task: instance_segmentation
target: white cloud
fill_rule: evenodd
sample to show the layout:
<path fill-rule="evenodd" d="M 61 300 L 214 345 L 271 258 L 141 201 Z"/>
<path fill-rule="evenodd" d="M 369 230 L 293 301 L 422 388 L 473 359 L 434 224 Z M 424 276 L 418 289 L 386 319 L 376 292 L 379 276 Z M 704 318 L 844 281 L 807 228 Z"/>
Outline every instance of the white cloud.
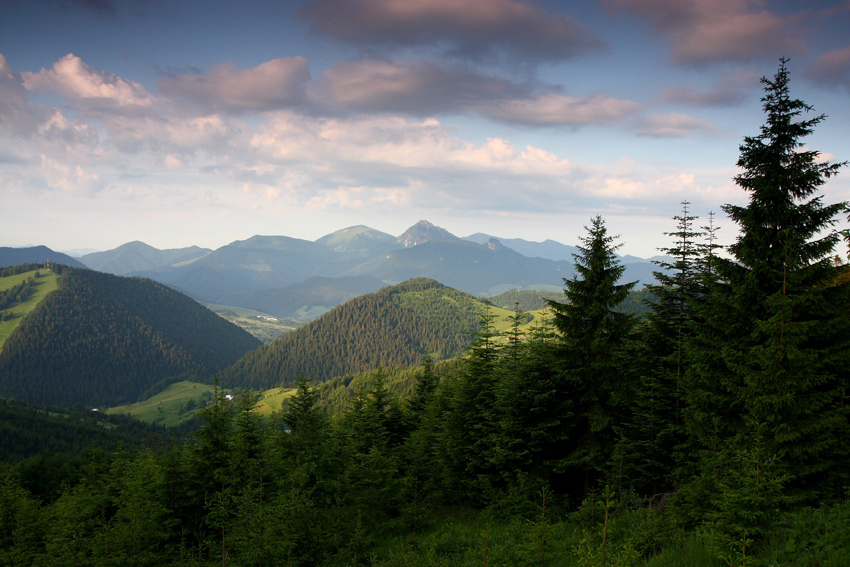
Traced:
<path fill-rule="evenodd" d="M 38 125 L 50 114 L 48 110 L 42 107 L 34 105 L 30 101 L 20 74 L 13 72 L 11 65 L 5 56 L 0 53 L 0 133 L 6 132 L 26 137 L 34 133 Z"/>
<path fill-rule="evenodd" d="M 99 175 L 88 171 L 79 165 L 70 165 L 61 163 L 43 155 L 41 161 L 41 168 L 44 179 L 51 188 L 58 189 L 64 192 L 83 193 L 91 193 L 101 186 Z"/>
<path fill-rule="evenodd" d="M 154 103 L 154 97 L 141 85 L 87 65 L 78 57 L 71 53 L 56 61 L 50 70 L 42 68 L 39 72 L 21 72 L 27 90 L 52 91 L 74 100 L 99 102 L 108 101 L 120 106 L 132 106 L 149 107 Z"/>

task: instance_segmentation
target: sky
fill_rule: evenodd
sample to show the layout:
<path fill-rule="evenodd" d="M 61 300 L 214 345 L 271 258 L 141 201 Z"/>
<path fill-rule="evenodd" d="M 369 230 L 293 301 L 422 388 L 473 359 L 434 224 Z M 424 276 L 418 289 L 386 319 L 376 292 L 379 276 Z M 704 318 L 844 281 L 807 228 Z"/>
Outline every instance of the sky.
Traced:
<path fill-rule="evenodd" d="M 0 246 L 45 245 L 55 250 L 110 249 L 136 239 L 161 249 L 196 245 L 213 249 L 258 234 L 314 239 L 343 228 L 362 224 L 396 236 L 422 219 L 462 236 L 480 232 L 501 237 L 578 244 L 593 216 L 600 214 L 624 253 L 648 258 L 667 245 L 685 200 L 699 227 L 714 213 L 721 243 L 732 243 L 737 230 L 721 210 L 723 203 L 746 204 L 747 196 L 734 182 L 741 143 L 764 123 L 762 78 L 775 75 L 781 58 L 788 58 L 792 94 L 815 108 L 804 117 L 828 116 L 804 142 L 828 161 L 850 161 L 850 0 L 463 0 L 332 0 L 217 2 L 212 0 L 0 0 Z M 850 200 L 850 167 L 821 189 L 825 203 Z"/>

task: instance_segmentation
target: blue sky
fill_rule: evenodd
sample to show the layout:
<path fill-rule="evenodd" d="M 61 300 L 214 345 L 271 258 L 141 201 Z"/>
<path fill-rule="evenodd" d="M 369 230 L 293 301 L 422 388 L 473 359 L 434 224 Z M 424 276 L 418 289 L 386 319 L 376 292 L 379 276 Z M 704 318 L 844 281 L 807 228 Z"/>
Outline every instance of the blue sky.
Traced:
<path fill-rule="evenodd" d="M 722 242 L 731 242 L 736 234 L 720 210 L 722 203 L 746 203 L 746 196 L 733 182 L 740 143 L 763 124 L 761 77 L 775 74 L 780 56 L 789 58 L 792 93 L 829 116 L 805 142 L 830 161 L 850 160 L 850 0 L 612 0 L 564 2 L 521 0 L 333 0 L 228 3 L 193 0 L 0 0 L 0 193 L 4 204 L 0 246 L 44 244 L 56 250 L 107 249 L 137 239 L 162 249 L 196 245 L 214 248 L 261 233 L 312 239 L 359 223 L 396 235 L 423 218 L 462 236 L 475 233 L 576 244 L 591 216 L 600 213 L 623 245 L 621 252 L 647 257 L 663 246 L 685 199 L 703 224 L 716 211 Z M 845 171 L 823 188 L 826 203 L 850 199 L 850 172 Z"/>

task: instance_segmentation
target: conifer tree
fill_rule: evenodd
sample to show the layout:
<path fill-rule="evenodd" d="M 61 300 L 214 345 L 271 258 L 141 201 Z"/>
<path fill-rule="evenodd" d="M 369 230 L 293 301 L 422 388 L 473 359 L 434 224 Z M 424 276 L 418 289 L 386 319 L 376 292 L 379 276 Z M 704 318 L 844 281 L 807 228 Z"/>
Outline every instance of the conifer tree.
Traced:
<path fill-rule="evenodd" d="M 452 394 L 449 407 L 446 413 L 440 437 L 440 449 L 447 489 L 460 492 L 464 497 L 484 503 L 492 497 L 492 482 L 498 476 L 492 461 L 493 440 L 499 429 L 498 418 L 496 414 L 496 396 L 497 370 L 500 348 L 497 343 L 499 334 L 495 327 L 492 305 L 487 302 L 479 320 L 479 329 L 467 354 L 463 374 L 450 387 Z"/>
<path fill-rule="evenodd" d="M 410 415 L 413 427 L 418 426 L 428 405 L 432 399 L 435 391 L 439 383 L 439 379 L 435 373 L 433 360 L 429 355 L 423 358 L 422 372 L 417 381 L 413 392 L 407 401 L 406 407 Z"/>
<path fill-rule="evenodd" d="M 760 423 L 764 454 L 789 470 L 791 486 L 799 497 L 812 498 L 837 484 L 827 478 L 838 470 L 841 460 L 836 436 L 847 416 L 841 396 L 846 386 L 850 347 L 850 328 L 842 307 L 847 305 L 849 286 L 836 284 L 840 269 L 832 260 L 840 235 L 834 228 L 837 216 L 846 208 L 846 202 L 824 204 L 819 188 L 845 164 L 821 161 L 819 152 L 805 148 L 803 141 L 825 117 L 801 118 L 813 108 L 790 95 L 787 60 L 783 59 L 773 79 L 763 78 L 766 121 L 758 135 L 745 138 L 737 165 L 743 170 L 734 180 L 750 196 L 747 206 L 725 205 L 723 209 L 741 229 L 735 243 L 728 248 L 732 258 L 714 257 L 711 263 L 717 279 L 701 311 L 700 320 L 690 346 L 691 365 L 688 372 L 688 425 L 692 434 L 707 446 L 713 436 L 728 446 L 745 448 L 750 423 Z"/>
<path fill-rule="evenodd" d="M 617 307 L 623 302 L 637 282 L 618 283 L 625 269 L 619 262 L 615 253 L 619 246 L 613 243 L 617 237 L 608 235 L 604 220 L 598 214 L 587 228 L 588 236 L 581 238 L 579 253 L 574 255 L 576 274 L 572 280 L 564 279 L 565 303 L 549 301 L 554 313 L 554 322 L 563 344 L 564 369 L 576 388 L 577 443 L 565 464 L 568 468 L 576 467 L 584 473 L 584 491 L 589 491 L 591 479 L 604 469 L 615 442 L 614 425 L 625 402 L 628 383 L 625 374 L 627 365 L 623 359 L 626 339 L 634 324 L 634 316 L 616 311 Z"/>
<path fill-rule="evenodd" d="M 316 391 L 310 387 L 312 379 L 299 375 L 295 380 L 297 390 L 295 395 L 287 400 L 282 412 L 281 416 L 284 422 L 290 429 L 295 430 L 303 423 L 306 427 L 317 418 L 317 411 L 316 404 L 318 400 L 318 395 Z"/>
<path fill-rule="evenodd" d="M 535 498 L 538 486 L 556 482 L 552 475 L 558 461 L 568 456 L 570 435 L 575 425 L 573 413 L 573 385 L 565 377 L 558 364 L 559 346 L 554 337 L 554 327 L 545 319 L 534 326 L 527 337 L 517 341 L 517 311 L 511 320 L 514 324 L 507 332 L 509 343 L 504 352 L 497 392 L 497 406 L 500 427 L 493 446 L 494 458 L 501 475 L 510 486 L 510 491 L 517 495 L 525 485 L 527 497 Z M 520 482 L 522 478 L 531 482 Z"/>
<path fill-rule="evenodd" d="M 664 234 L 674 239 L 673 245 L 658 249 L 674 260 L 655 262 L 661 269 L 653 273 L 658 284 L 647 286 L 654 298 L 646 322 L 639 327 L 640 347 L 632 356 L 634 369 L 640 372 L 639 385 L 629 406 L 630 414 L 621 430 L 620 453 L 623 473 L 630 485 L 640 491 L 654 494 L 672 489 L 683 453 L 691 454 L 684 445 L 686 438 L 681 413 L 683 406 L 682 376 L 686 366 L 685 343 L 692 330 L 694 304 L 706 292 L 701 268 L 703 251 L 696 239 L 704 234 L 693 227 L 697 217 L 689 213 L 689 201 L 683 201 L 681 214 L 672 218 L 677 222 L 675 230 Z"/>

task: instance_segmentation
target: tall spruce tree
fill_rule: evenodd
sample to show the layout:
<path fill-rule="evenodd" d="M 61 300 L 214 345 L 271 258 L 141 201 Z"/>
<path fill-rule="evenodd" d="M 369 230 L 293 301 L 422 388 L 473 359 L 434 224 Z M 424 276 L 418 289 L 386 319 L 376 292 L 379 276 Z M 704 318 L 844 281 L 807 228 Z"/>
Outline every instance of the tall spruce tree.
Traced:
<path fill-rule="evenodd" d="M 575 409 L 577 439 L 569 457 L 564 462 L 565 468 L 583 473 L 585 492 L 589 490 L 591 482 L 607 466 L 615 441 L 614 427 L 626 402 L 628 382 L 625 373 L 628 365 L 624 359 L 626 339 L 634 324 L 634 316 L 616 311 L 618 306 L 624 301 L 637 282 L 618 283 L 625 269 L 619 262 L 615 252 L 620 245 L 613 244 L 617 237 L 608 235 L 604 220 L 598 214 L 587 228 L 588 236 L 581 238 L 579 253 L 574 255 L 576 274 L 571 280 L 564 279 L 565 302 L 550 301 L 556 327 L 563 345 L 564 371 L 576 390 Z"/>
<path fill-rule="evenodd" d="M 688 426 L 693 435 L 702 440 L 708 452 L 716 454 L 718 446 L 733 451 L 745 446 L 753 423 L 760 424 L 765 452 L 790 474 L 790 486 L 798 497 L 811 498 L 839 485 L 835 477 L 842 459 L 835 439 L 848 418 L 843 400 L 850 352 L 850 327 L 841 307 L 847 304 L 848 284 L 837 285 L 840 268 L 832 260 L 841 235 L 834 229 L 837 217 L 846 207 L 846 202 L 824 204 L 818 189 L 845 164 L 822 161 L 818 152 L 805 148 L 803 141 L 825 117 L 800 118 L 813 107 L 790 96 L 787 60 L 782 59 L 774 79 L 763 78 L 766 121 L 758 135 L 745 138 L 737 165 L 743 170 L 734 180 L 750 197 L 747 206 L 725 205 L 723 209 L 741 229 L 736 242 L 728 248 L 732 258 L 714 257 L 711 264 L 717 280 L 701 310 L 699 322 L 689 350 L 691 362 L 688 372 Z"/>
<path fill-rule="evenodd" d="M 706 292 L 700 268 L 702 251 L 696 239 L 704 234 L 693 227 L 697 217 L 689 213 L 689 202 L 683 201 L 681 214 L 673 217 L 677 224 L 675 230 L 664 234 L 673 239 L 673 245 L 658 249 L 673 260 L 655 262 L 661 269 L 653 273 L 658 283 L 647 287 L 654 297 L 647 319 L 639 329 L 641 348 L 633 357 L 633 365 L 640 373 L 639 385 L 630 404 L 630 414 L 621 430 L 620 448 L 623 465 L 622 469 L 627 482 L 642 492 L 655 493 L 672 490 L 683 452 L 688 453 L 681 413 L 683 406 L 682 376 L 686 366 L 685 347 L 686 339 L 692 329 L 694 303 Z"/>

